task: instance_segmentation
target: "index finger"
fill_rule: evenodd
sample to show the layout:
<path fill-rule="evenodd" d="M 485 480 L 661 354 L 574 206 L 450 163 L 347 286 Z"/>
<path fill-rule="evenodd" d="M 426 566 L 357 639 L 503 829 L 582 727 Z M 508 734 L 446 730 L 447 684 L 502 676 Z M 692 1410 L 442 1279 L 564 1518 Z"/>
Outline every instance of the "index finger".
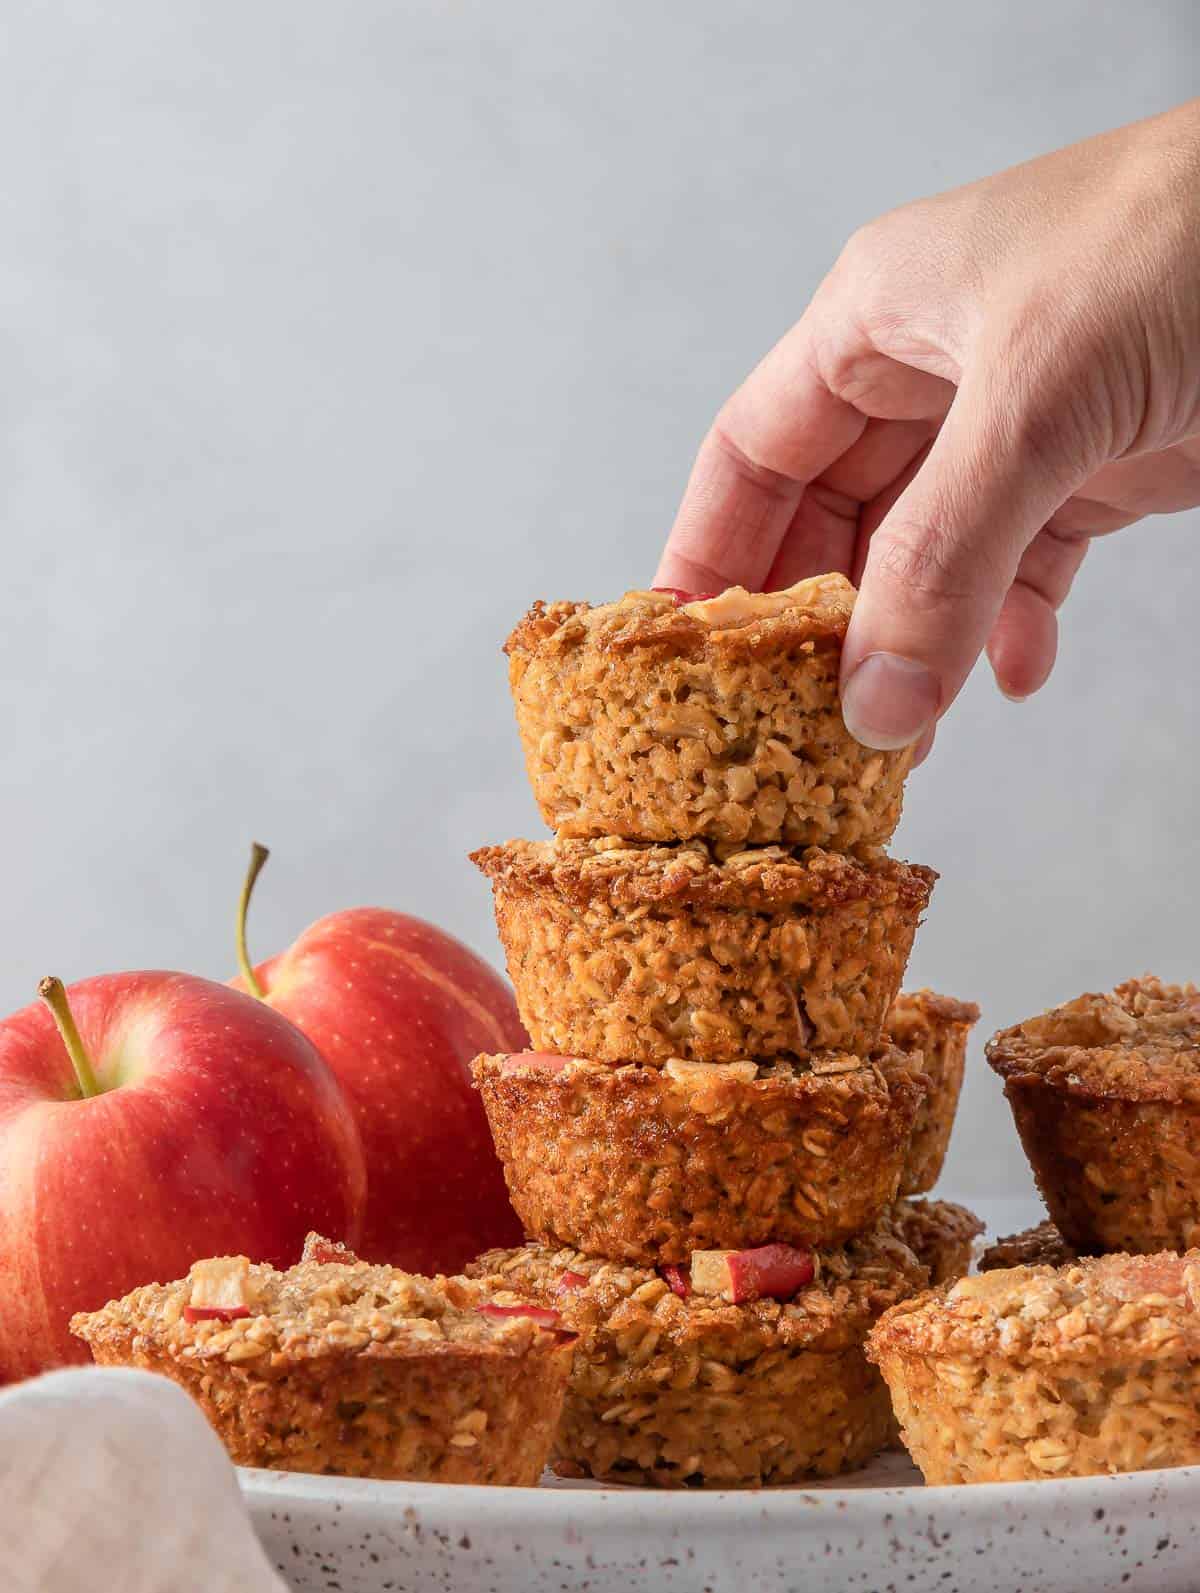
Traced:
<path fill-rule="evenodd" d="M 820 375 L 813 345 L 811 316 L 806 314 L 776 345 L 725 404 L 701 446 L 656 574 L 655 584 L 695 591 L 718 591 L 737 583 L 758 591 L 765 582 L 806 488 L 857 441 L 867 424 L 867 416 L 833 393 Z"/>

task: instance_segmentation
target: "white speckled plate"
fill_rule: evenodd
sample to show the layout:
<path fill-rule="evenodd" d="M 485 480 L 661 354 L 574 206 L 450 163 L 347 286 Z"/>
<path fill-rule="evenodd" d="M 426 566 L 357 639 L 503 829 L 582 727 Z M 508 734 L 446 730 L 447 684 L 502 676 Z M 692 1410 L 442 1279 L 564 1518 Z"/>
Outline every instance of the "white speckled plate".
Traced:
<path fill-rule="evenodd" d="M 1033 1483 L 926 1489 L 905 1455 L 892 1452 L 850 1477 L 814 1487 L 743 1492 L 669 1492 L 552 1481 L 537 1489 L 484 1488 L 353 1480 L 251 1470 L 239 1472 L 258 1537 L 293 1588 L 357 1593 L 742 1593 L 1110 1593 L 1196 1593 L 1200 1586 L 1200 1468 Z M 1043 1216 L 1034 1199 L 982 1203 L 992 1233 L 1016 1230 Z"/>
<path fill-rule="evenodd" d="M 927 1589 L 947 1593 L 1195 1593 L 1200 1583 L 1200 1468 L 1064 1481 L 924 1489 L 905 1456 L 888 1455 L 852 1479 L 821 1488 L 702 1493 L 555 1485 L 532 1490 L 346 1480 L 250 1470 L 240 1474 L 254 1524 L 272 1561 L 295 1589 L 334 1589 L 344 1593 L 672 1593 L 850 1593 L 917 1593 Z"/>

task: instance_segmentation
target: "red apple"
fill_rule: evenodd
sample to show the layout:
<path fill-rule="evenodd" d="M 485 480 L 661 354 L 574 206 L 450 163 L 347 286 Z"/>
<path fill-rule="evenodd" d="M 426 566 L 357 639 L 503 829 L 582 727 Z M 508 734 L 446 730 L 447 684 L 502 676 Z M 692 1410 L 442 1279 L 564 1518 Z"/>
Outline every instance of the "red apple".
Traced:
<path fill-rule="evenodd" d="M 521 1243 L 522 1229 L 512 1210 L 479 1095 L 468 1068 L 477 1054 L 515 1051 L 529 1044 L 509 989 L 497 973 L 456 939 L 419 919 L 381 908 L 359 908 L 327 915 L 303 933 L 287 951 L 252 970 L 246 953 L 244 924 L 249 895 L 267 852 L 255 846 L 239 910 L 238 939 L 242 977 L 236 982 L 297 1025 L 323 1055 L 349 1099 L 364 1142 L 369 1194 L 358 1256 L 420 1272 L 454 1272 L 482 1251 Z"/>
<path fill-rule="evenodd" d="M 279 1016 L 225 986 L 175 972 L 142 972 L 96 977 L 64 991 L 58 980 L 43 980 L 44 1000 L 0 1022 L 0 1381 L 14 1380 L 63 1363 L 87 1359 L 87 1349 L 67 1331 L 73 1312 L 93 1309 L 143 1283 L 181 1278 L 197 1258 L 242 1254 L 283 1267 L 293 1264 L 310 1228 L 356 1238 L 365 1200 L 365 1170 L 357 1129 L 340 1089 L 311 1043 Z"/>
<path fill-rule="evenodd" d="M 328 1240 L 318 1233 L 312 1232 L 307 1235 L 300 1258 L 302 1263 L 357 1265 L 360 1259 L 355 1253 L 346 1247 Z"/>
<path fill-rule="evenodd" d="M 202 1259 L 194 1263 L 190 1270 L 191 1290 L 183 1314 L 188 1323 L 209 1320 L 233 1321 L 250 1317 L 250 1301 L 247 1289 L 249 1258 L 241 1255 Z"/>
<path fill-rule="evenodd" d="M 218 1320 L 229 1322 L 250 1317 L 249 1307 L 202 1307 L 189 1304 L 183 1310 L 184 1319 L 190 1324 L 205 1320 Z"/>
<path fill-rule="evenodd" d="M 812 1280 L 816 1272 L 811 1252 L 778 1243 L 740 1251 L 714 1251 L 694 1252 L 691 1261 L 691 1284 L 696 1293 L 725 1296 L 737 1305 L 765 1297 L 788 1301 Z"/>
<path fill-rule="evenodd" d="M 692 1292 L 691 1283 L 682 1268 L 677 1265 L 668 1265 L 661 1268 L 662 1276 L 667 1283 L 672 1293 L 682 1299 L 687 1299 Z"/>
<path fill-rule="evenodd" d="M 561 1073 L 572 1058 L 552 1053 L 525 1051 L 507 1056 L 502 1060 L 500 1071 L 505 1076 L 524 1071 L 538 1071 L 550 1074 Z"/>
<path fill-rule="evenodd" d="M 737 1252 L 730 1258 L 729 1267 L 735 1302 L 763 1297 L 787 1301 L 813 1280 L 815 1270 L 811 1252 L 781 1244 L 771 1244 Z"/>

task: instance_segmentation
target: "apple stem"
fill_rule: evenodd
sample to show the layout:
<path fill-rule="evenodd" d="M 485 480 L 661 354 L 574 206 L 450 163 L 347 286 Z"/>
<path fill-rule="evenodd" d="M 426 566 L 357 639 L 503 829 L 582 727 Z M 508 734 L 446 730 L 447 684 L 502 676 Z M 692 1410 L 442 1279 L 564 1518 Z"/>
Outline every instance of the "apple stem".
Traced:
<path fill-rule="evenodd" d="M 102 1091 L 81 1038 L 70 1007 L 65 987 L 59 977 L 47 976 L 38 984 L 38 993 L 52 1014 L 74 1069 L 82 1097 L 86 1099 L 100 1095 Z"/>
<path fill-rule="evenodd" d="M 266 1000 L 266 993 L 258 979 L 248 955 L 246 935 L 246 922 L 249 904 L 255 883 L 270 854 L 269 849 L 254 841 L 251 848 L 251 858 L 244 881 L 238 905 L 236 927 L 238 964 L 250 994 L 261 1000 Z"/>

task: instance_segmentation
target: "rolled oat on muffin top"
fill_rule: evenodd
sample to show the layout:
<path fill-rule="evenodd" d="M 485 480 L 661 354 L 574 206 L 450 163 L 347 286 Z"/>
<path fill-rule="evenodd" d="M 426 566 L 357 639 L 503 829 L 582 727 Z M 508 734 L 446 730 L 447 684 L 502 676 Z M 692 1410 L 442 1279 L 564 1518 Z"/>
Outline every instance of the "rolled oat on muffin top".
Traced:
<path fill-rule="evenodd" d="M 923 1193 L 933 1188 L 942 1170 L 953 1127 L 962 1083 L 969 1032 L 979 1016 L 979 1006 L 924 989 L 898 995 L 890 1010 L 885 1027 L 886 1039 L 918 1060 L 929 1087 L 917 1116 L 899 1192 L 905 1195 Z"/>
<path fill-rule="evenodd" d="M 700 1252 L 686 1265 L 655 1271 L 535 1244 L 486 1254 L 468 1270 L 561 1310 L 564 1324 L 580 1336 L 552 1465 L 565 1474 L 664 1487 L 753 1487 L 837 1474 L 863 1464 L 887 1445 L 894 1429 L 886 1389 L 862 1353 L 865 1334 L 885 1308 L 925 1287 L 929 1272 L 886 1224 L 842 1248 L 811 1253 L 774 1245 L 747 1252 Z M 756 1282 L 785 1296 L 766 1295 Z"/>
<path fill-rule="evenodd" d="M 929 1484 L 1022 1480 L 1137 1470 L 1198 1463 L 1200 1454 L 1200 1254 L 1163 1253 L 1151 1256 L 1109 1255 L 1060 1267 L 1024 1267 L 990 1271 L 899 1304 L 883 1316 L 868 1340 L 867 1352 L 889 1385 L 905 1443 Z"/>
<path fill-rule="evenodd" d="M 1089 994 L 996 1034 L 987 1045 L 988 1061 L 1003 1080 L 1016 1125 L 1052 1219 L 1067 1242 L 1083 1255 L 1122 1250 L 1144 1253 L 1188 1249 L 1200 1240 L 1200 993 L 1194 985 L 1170 985 L 1150 976 L 1120 984 L 1111 994 Z"/>
<path fill-rule="evenodd" d="M 725 843 L 817 844 L 840 850 L 884 845 L 896 827 L 913 748 L 881 754 L 852 739 L 842 719 L 839 690 L 840 652 L 857 592 L 843 576 L 829 573 L 772 593 L 753 594 L 738 586 L 716 595 L 640 590 L 601 606 L 567 602 L 535 604 L 506 642 L 516 714 L 533 792 L 547 824 L 565 837 L 621 836 L 662 843 L 698 837 Z"/>
<path fill-rule="evenodd" d="M 574 1341 L 555 1311 L 466 1277 L 426 1278 L 356 1260 L 352 1253 L 313 1234 L 299 1264 L 283 1272 L 240 1256 L 199 1261 L 176 1283 L 146 1285 L 92 1313 L 78 1313 L 69 1324 L 100 1365 L 138 1366 L 170 1377 L 195 1398 L 237 1464 L 353 1476 L 532 1485 L 542 1473 L 559 1413 Z"/>
<path fill-rule="evenodd" d="M 670 848 L 607 837 L 590 841 L 512 842 L 475 851 L 471 857 L 493 883 L 497 922 L 523 1020 L 536 1048 L 607 1061 L 661 1065 L 671 1058 L 722 1063 L 830 1050 L 863 1055 L 875 1046 L 904 972 L 914 933 L 937 876 L 932 870 L 877 855 L 859 860 L 813 848 L 763 847 L 731 851 L 694 841 Z"/>
<path fill-rule="evenodd" d="M 935 1286 L 955 1282 L 969 1272 L 978 1240 L 985 1230 L 985 1224 L 966 1207 L 949 1201 L 921 1199 L 899 1199 L 885 1212 L 882 1221 L 896 1236 L 904 1241 L 928 1270 L 931 1284 Z"/>
<path fill-rule="evenodd" d="M 837 1244 L 872 1226 L 894 1196 L 926 1082 L 903 1053 L 885 1048 L 865 1059 L 827 1052 L 796 1062 L 712 1064 L 671 1060 L 663 1068 L 611 1064 L 541 1053 L 476 1058 L 473 1066 L 514 1206 L 527 1233 L 547 1243 L 572 1245 L 586 1252 L 649 1265 L 685 1260 L 697 1248 L 745 1248 L 774 1239 L 792 1244 Z"/>
<path fill-rule="evenodd" d="M 1052 1222 L 1047 1220 L 1035 1226 L 1012 1235 L 1002 1236 L 984 1250 L 979 1261 L 979 1272 L 1005 1269 L 1022 1266 L 1042 1266 L 1061 1267 L 1080 1259 L 1076 1251 L 1068 1245 Z"/>

